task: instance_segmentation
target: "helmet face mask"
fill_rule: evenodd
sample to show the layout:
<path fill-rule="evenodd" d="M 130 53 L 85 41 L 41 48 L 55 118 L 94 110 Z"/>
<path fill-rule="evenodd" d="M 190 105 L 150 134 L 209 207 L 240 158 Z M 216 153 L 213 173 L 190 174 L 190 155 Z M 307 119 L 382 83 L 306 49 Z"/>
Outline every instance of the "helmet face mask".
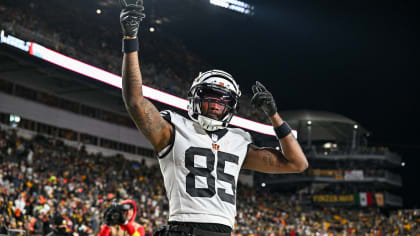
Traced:
<path fill-rule="evenodd" d="M 234 97 L 228 92 L 224 91 L 220 89 L 210 88 L 203 86 L 201 88 L 197 88 L 197 96 L 196 101 L 200 106 L 200 110 L 202 115 L 212 118 L 211 117 L 212 110 L 220 110 L 218 109 L 214 109 L 215 107 L 220 108 L 221 112 L 218 114 L 218 120 L 223 120 L 224 116 L 228 114 L 228 111 L 233 111 L 233 107 L 235 106 L 236 101 Z"/>
<path fill-rule="evenodd" d="M 224 71 L 216 70 L 212 70 L 200 74 L 194 81 L 188 94 L 189 103 L 188 108 L 188 114 L 192 120 L 198 122 L 203 129 L 210 131 L 226 128 L 238 108 L 238 104 L 241 93 L 238 86 L 232 76 Z M 213 109 L 209 109 L 211 105 Z M 221 113 L 216 115 L 215 113 Z M 221 112 L 218 110 L 222 109 Z"/>

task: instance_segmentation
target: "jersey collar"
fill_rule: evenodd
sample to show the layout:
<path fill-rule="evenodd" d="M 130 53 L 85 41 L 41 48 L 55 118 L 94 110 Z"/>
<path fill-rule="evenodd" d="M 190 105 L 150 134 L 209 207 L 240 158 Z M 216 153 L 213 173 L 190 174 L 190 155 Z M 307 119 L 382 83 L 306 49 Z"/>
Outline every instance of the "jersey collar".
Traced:
<path fill-rule="evenodd" d="M 207 133 L 214 143 L 218 142 L 219 140 L 225 136 L 228 131 L 228 130 L 226 127 L 225 129 L 221 129 L 214 131 L 209 131 L 205 130 L 206 134 Z"/>

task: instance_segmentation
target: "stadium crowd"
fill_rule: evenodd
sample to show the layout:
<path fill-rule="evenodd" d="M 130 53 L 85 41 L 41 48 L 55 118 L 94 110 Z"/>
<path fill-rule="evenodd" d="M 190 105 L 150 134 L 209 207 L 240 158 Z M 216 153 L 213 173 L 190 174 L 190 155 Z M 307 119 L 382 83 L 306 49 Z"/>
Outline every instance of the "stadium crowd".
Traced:
<path fill-rule="evenodd" d="M 6 132 L 2 130 L 0 137 L 1 162 L 0 181 L 1 190 L 0 207 L 3 220 L 9 228 L 24 229 L 34 234 L 43 235 L 50 231 L 49 222 L 56 214 L 61 214 L 66 220 L 70 231 L 80 234 L 94 234 L 98 229 L 105 208 L 109 206 L 112 200 L 130 198 L 137 199 L 139 210 L 139 218 L 151 236 L 151 230 L 161 224 L 165 218 L 167 205 L 162 188 L 163 184 L 157 167 L 151 168 L 145 168 L 144 163 L 136 163 L 124 160 L 123 156 L 117 156 L 113 158 L 105 158 L 100 155 L 89 155 L 83 149 L 79 150 L 66 146 L 60 141 L 56 139 L 47 139 L 41 136 L 37 136 L 32 140 L 25 140 L 16 136 L 14 132 Z"/>
<path fill-rule="evenodd" d="M 67 230 L 75 235 L 96 235 L 102 222 L 102 214 L 114 199 L 118 200 L 128 198 L 134 199 L 139 210 L 136 220 L 145 226 L 146 235 L 152 235 L 153 231 L 166 222 L 168 215 L 168 204 L 163 187 L 162 177 L 157 166 L 148 167 L 143 163 L 125 160 L 123 156 L 105 157 L 100 154 L 88 154 L 83 147 L 78 149 L 67 146 L 59 139 L 49 138 L 38 135 L 30 140 L 18 137 L 14 129 L 2 129 L 0 133 L 0 210 L 1 214 L 0 227 L 0 235 L 11 229 L 23 230 L 33 235 L 44 235 L 51 231 L 50 222 L 59 214 L 66 220 Z M 394 211 L 387 215 L 377 208 L 361 209 L 335 208 L 324 208 L 301 205 L 297 199 L 275 193 L 269 193 L 246 186 L 239 186 L 237 204 L 238 208 L 237 223 L 233 235 L 420 235 L 420 210 L 402 210 Z"/>

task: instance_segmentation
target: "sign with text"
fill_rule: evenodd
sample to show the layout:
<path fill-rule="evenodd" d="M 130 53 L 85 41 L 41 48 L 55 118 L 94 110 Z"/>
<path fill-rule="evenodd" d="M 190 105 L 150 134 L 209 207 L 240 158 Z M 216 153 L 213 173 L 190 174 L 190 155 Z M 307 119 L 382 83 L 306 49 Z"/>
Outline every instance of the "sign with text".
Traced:
<path fill-rule="evenodd" d="M 4 30 L 1 30 L 0 35 L 0 43 L 3 43 L 13 47 L 17 48 L 26 52 L 29 52 L 31 44 L 31 42 L 28 42 L 20 39 L 11 35 L 6 35 L 6 34 Z"/>
<path fill-rule="evenodd" d="M 312 196 L 312 199 L 314 203 L 336 203 L 353 204 L 355 200 L 354 195 L 354 194 L 337 195 L 329 194 L 326 194 L 322 195 L 316 195 Z"/>

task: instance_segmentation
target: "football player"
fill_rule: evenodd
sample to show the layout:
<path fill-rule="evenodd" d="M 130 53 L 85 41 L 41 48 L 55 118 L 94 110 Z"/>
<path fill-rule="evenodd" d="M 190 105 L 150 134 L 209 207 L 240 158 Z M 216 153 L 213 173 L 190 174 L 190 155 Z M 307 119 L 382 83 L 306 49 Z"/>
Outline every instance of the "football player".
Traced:
<path fill-rule="evenodd" d="M 219 70 L 213 70 L 202 73 L 195 79 L 189 91 L 188 119 L 172 111 L 159 112 L 153 104 L 142 95 L 142 79 L 138 58 L 138 41 L 137 36 L 140 23 L 145 16 L 143 2 L 138 0 L 133 4 L 127 4 L 125 0 L 120 0 L 122 7 L 120 18 L 123 34 L 123 60 L 122 77 L 123 97 L 127 110 L 138 128 L 154 147 L 158 154 L 158 159 L 163 177 L 170 208 L 168 225 L 154 235 L 230 235 L 233 227 L 236 214 L 236 185 L 241 168 L 268 173 L 296 173 L 304 171 L 309 165 L 298 143 L 292 134 L 290 126 L 279 117 L 273 96 L 259 81 L 252 87 L 253 95 L 251 102 L 255 107 L 263 111 L 270 119 L 283 151 L 270 148 L 264 148 L 253 145 L 250 134 L 242 129 L 227 127 L 233 115 L 237 111 L 239 98 L 241 94 L 239 86 L 230 74 Z"/>

